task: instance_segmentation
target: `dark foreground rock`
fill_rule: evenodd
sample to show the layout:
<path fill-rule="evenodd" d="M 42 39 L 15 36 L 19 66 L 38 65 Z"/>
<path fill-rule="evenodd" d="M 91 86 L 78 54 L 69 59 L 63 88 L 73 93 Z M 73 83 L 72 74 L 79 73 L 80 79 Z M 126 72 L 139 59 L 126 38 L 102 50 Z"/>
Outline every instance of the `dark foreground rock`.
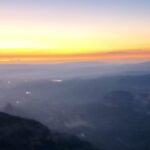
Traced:
<path fill-rule="evenodd" d="M 94 147 L 87 142 L 85 142 L 77 138 L 77 137 L 65 134 L 62 134 L 55 132 L 50 131 L 48 128 L 37 122 L 32 120 L 20 118 L 21 117 L 15 117 L 4 113 L 0 113 L 0 150 L 96 150 Z"/>

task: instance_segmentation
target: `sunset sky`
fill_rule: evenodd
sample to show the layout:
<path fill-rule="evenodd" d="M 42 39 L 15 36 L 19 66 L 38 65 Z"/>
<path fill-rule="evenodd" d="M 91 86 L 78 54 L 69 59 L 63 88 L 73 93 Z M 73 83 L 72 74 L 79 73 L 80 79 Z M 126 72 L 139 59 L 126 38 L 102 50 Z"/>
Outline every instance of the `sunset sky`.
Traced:
<path fill-rule="evenodd" d="M 0 3 L 0 61 L 23 60 L 90 60 L 97 59 L 95 60 L 112 59 L 150 59 L 150 0 L 1 0 Z"/>

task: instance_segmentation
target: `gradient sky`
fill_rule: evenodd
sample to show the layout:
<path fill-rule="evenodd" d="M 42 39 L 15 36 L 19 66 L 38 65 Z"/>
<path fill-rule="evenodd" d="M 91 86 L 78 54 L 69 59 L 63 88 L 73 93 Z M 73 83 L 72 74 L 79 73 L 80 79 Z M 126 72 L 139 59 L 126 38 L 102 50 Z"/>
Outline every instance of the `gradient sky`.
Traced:
<path fill-rule="evenodd" d="M 6 60 L 15 59 L 24 60 L 29 59 L 29 60 L 69 59 L 107 59 L 116 58 L 149 59 L 150 57 L 150 0 L 0 0 L 0 60 Z"/>

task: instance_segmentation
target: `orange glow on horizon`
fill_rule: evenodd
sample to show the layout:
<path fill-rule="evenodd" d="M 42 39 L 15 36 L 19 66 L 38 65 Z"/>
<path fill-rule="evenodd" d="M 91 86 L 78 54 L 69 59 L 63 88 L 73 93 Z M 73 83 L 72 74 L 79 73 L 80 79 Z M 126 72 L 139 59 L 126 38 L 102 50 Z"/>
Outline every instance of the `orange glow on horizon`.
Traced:
<path fill-rule="evenodd" d="M 75 61 L 99 60 L 111 60 L 115 61 L 120 60 L 149 60 L 150 58 L 150 50 L 131 50 L 113 51 L 104 52 L 92 53 L 76 53 L 66 54 L 42 53 L 40 49 L 39 52 L 40 52 L 39 54 L 37 49 L 36 53 L 8 53 L 4 52 L 0 54 L 0 61 L 3 62 L 14 62 L 33 61 Z"/>
<path fill-rule="evenodd" d="M 89 0 L 87 2 L 79 0 L 75 1 L 66 1 L 60 0 L 59 2 L 50 0 L 30 1 L 17 1 L 8 0 L 0 2 L 0 16 L 1 20 L 0 27 L 0 61 L 52 61 L 56 60 L 60 61 L 77 60 L 114 60 L 112 61 L 120 60 L 150 59 L 150 21 L 149 17 L 150 11 L 148 1 L 114 1 Z"/>

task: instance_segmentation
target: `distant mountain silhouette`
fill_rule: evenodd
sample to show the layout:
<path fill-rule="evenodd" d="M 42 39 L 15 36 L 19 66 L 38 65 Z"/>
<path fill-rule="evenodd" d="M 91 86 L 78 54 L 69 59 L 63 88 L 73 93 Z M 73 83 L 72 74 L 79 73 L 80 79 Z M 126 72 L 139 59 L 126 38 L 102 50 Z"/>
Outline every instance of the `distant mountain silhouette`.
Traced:
<path fill-rule="evenodd" d="M 77 138 L 77 137 L 65 134 L 62 134 L 55 132 L 50 131 L 48 128 L 37 122 L 33 120 L 24 119 L 19 117 L 15 117 L 4 113 L 0 113 L 0 150 L 96 150 L 94 147 L 87 142 L 85 142 Z"/>

